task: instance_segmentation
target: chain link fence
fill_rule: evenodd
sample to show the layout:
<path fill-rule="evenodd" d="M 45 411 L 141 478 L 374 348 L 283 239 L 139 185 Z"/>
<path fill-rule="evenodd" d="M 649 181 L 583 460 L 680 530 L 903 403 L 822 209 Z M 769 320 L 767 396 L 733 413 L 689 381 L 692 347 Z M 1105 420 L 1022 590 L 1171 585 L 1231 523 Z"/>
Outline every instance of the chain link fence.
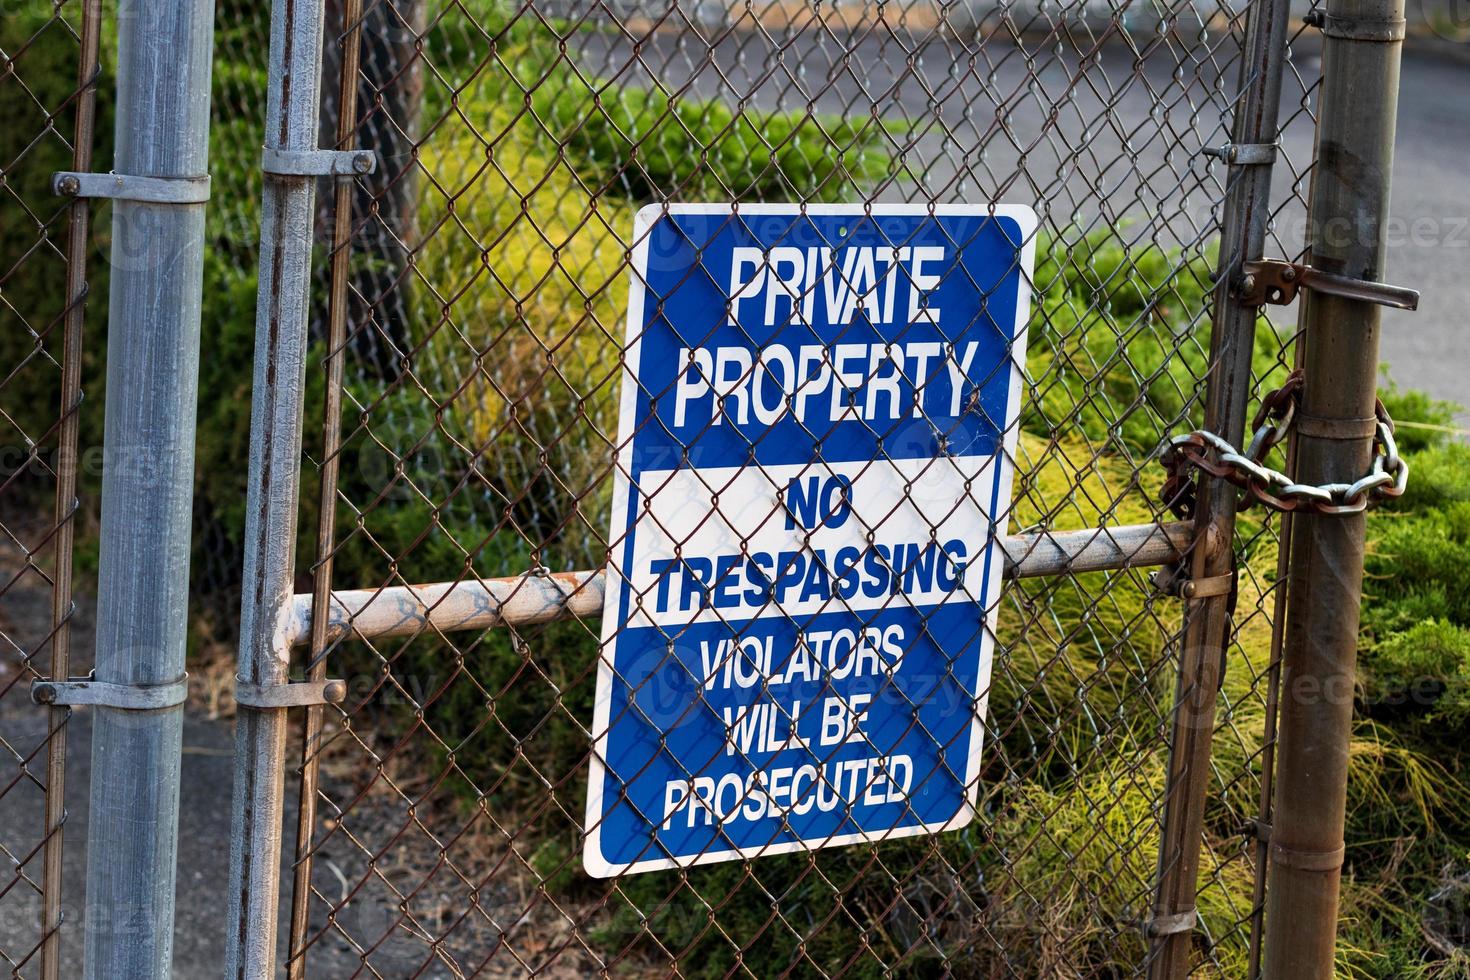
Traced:
<path fill-rule="evenodd" d="M 73 910 L 79 897 L 62 895 L 65 769 L 70 712 L 64 707 L 40 708 L 29 701 L 30 682 L 86 667 L 88 643 L 72 658 L 72 635 L 88 633 L 88 568 L 74 563 L 73 542 L 95 524 L 96 508 L 82 504 L 83 488 L 96 474 L 101 460 L 78 439 L 82 421 L 83 305 L 88 294 L 89 208 L 85 202 L 69 202 L 51 194 L 51 172 L 88 169 L 92 158 L 98 69 L 99 12 L 95 5 L 58 3 L 7 9 L 0 30 L 0 207 L 8 215 L 0 244 L 0 336 L 5 344 L 0 379 L 0 679 L 0 849 L 11 868 L 0 887 L 0 920 L 4 937 L 0 960 L 15 977 L 57 977 L 67 900 Z M 78 579 L 82 601 L 72 599 Z"/>
<path fill-rule="evenodd" d="M 364 146 L 379 154 L 375 174 L 321 185 L 297 592 L 362 593 L 300 634 L 307 675 L 347 680 L 344 702 L 311 709 L 295 734 L 303 788 L 287 955 L 291 976 L 646 975 L 1136 975 L 1149 952 L 1182 612 L 1137 566 L 1008 580 L 1000 598 L 974 823 L 945 834 L 602 880 L 585 875 L 581 858 L 600 651 L 601 570 L 619 541 L 607 539 L 635 215 L 642 206 L 676 201 L 1029 205 L 1039 216 L 1028 341 L 1008 528 L 1042 548 L 1062 534 L 1170 521 L 1156 447 L 1203 422 L 1216 249 L 1231 170 L 1201 150 L 1229 142 L 1237 103 L 1257 66 L 1242 63 L 1246 6 L 1187 1 L 1146 3 L 706 2 L 329 2 L 321 145 Z M 100 372 L 83 354 L 84 259 L 108 234 L 49 191 L 50 173 L 109 159 L 110 109 L 84 95 L 109 27 L 69 2 L 6 20 L 0 197 L 24 222 L 5 233 L 0 299 L 7 353 L 0 389 L 7 457 L 0 475 L 4 678 L 0 686 L 0 843 L 16 870 L 0 891 L 0 914 L 25 920 L 2 953 L 17 976 L 41 975 L 41 949 L 60 924 L 63 710 L 30 705 L 29 680 L 68 674 L 72 579 L 87 593 L 91 472 L 85 464 Z M 214 710 L 238 610 L 243 486 L 269 18 L 256 4 L 218 4 L 205 324 L 194 574 L 203 698 Z M 1254 822 L 1268 817 L 1278 525 L 1253 510 L 1237 526 L 1239 586 L 1213 745 L 1192 965 L 1203 975 L 1241 976 L 1250 966 L 1261 898 Z M 1297 255 L 1310 170 L 1316 55 L 1300 44 L 1288 61 L 1269 253 Z M 465 631 L 428 605 L 395 628 L 369 627 L 408 586 L 480 582 L 498 612 L 553 582 L 559 611 Z M 1291 329 L 1262 321 L 1256 338 L 1255 397 L 1283 383 L 1292 363 Z"/>
<path fill-rule="evenodd" d="M 307 635 L 311 676 L 347 678 L 346 701 L 313 711 L 302 744 L 304 806 L 289 942 L 292 975 L 759 974 L 1135 975 L 1148 955 L 1179 648 L 1180 602 L 1159 594 L 1141 567 L 1008 581 L 1000 600 L 975 822 L 949 834 L 604 880 L 587 877 L 581 863 L 600 650 L 598 571 L 621 542 L 607 537 L 635 211 L 670 201 L 1025 204 L 1040 216 L 1010 528 L 1044 542 L 1064 532 L 1169 521 L 1155 448 L 1202 423 L 1215 251 L 1229 170 L 1201 150 L 1229 142 L 1237 101 L 1257 66 L 1242 65 L 1244 8 L 1211 4 L 583 4 L 345 3 L 329 29 L 361 43 L 354 92 L 330 99 L 323 130 L 380 153 L 378 173 L 352 182 L 350 258 L 337 264 L 342 338 L 330 340 L 328 301 L 317 318 L 322 368 L 343 370 L 341 435 L 306 442 L 312 476 L 330 493 L 303 516 L 317 534 L 316 589 L 357 590 Z M 1255 839 L 1271 720 L 1277 527 L 1255 512 L 1238 526 L 1240 582 L 1213 747 L 1192 966 L 1203 975 L 1246 973 L 1260 898 Z M 1308 51 L 1289 66 L 1271 252 L 1296 255 L 1309 165 L 1316 63 Z M 444 592 L 404 611 L 404 588 L 435 582 L 482 588 L 501 613 L 548 583 L 582 614 L 458 629 Z M 1286 378 L 1292 333 L 1261 321 L 1255 359 L 1256 397 Z"/>

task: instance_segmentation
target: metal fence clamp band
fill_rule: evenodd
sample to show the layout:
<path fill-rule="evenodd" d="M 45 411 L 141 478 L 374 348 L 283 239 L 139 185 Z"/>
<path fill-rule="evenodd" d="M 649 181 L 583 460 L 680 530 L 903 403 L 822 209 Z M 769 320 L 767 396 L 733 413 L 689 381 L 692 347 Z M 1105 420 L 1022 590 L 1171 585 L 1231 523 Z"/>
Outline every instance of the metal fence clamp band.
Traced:
<path fill-rule="evenodd" d="M 1307 13 L 1303 18 L 1304 25 L 1318 28 L 1324 36 L 1354 41 L 1384 43 L 1402 41 L 1406 35 L 1406 18 L 1354 18 L 1331 14 L 1320 8 Z"/>
<path fill-rule="evenodd" d="M 150 177 L 111 173 L 100 174 L 62 171 L 52 175 L 52 191 L 60 196 L 80 198 L 107 199 L 160 204 L 203 204 L 210 198 L 211 179 L 209 175 L 185 177 Z"/>
<path fill-rule="evenodd" d="M 183 704 L 187 695 L 187 673 L 177 681 L 160 685 L 129 685 L 101 682 L 89 677 L 63 680 L 37 680 L 31 685 L 31 698 L 36 704 L 45 705 L 85 706 L 92 705 L 132 711 L 148 711 L 174 707 Z"/>
<path fill-rule="evenodd" d="M 236 677 L 235 698 L 237 703 L 261 709 L 289 708 L 338 703 L 346 698 L 346 684 L 344 680 L 303 681 L 272 685 L 261 685 L 245 681 Z"/>
<path fill-rule="evenodd" d="M 1297 412 L 1294 423 L 1295 429 L 1300 434 L 1323 439 L 1347 441 L 1371 438 L 1376 434 L 1379 420 L 1376 416 L 1369 416 L 1353 419 L 1327 419 L 1301 412 Z"/>
<path fill-rule="evenodd" d="M 1339 846 L 1333 850 L 1321 851 L 1290 848 L 1273 842 L 1269 850 L 1271 862 L 1299 870 L 1327 872 L 1335 871 L 1342 866 L 1345 856 L 1345 846 Z"/>
<path fill-rule="evenodd" d="M 261 168 L 264 173 L 279 176 L 356 176 L 370 174 L 376 170 L 377 160 L 376 154 L 369 150 L 332 150 L 326 149 L 296 150 L 267 146 L 262 151 Z"/>
<path fill-rule="evenodd" d="M 1179 595 L 1186 599 L 1195 599 L 1230 594 L 1235 587 L 1237 578 L 1235 570 L 1225 574 L 1201 578 L 1185 579 L 1178 584 Z"/>
<path fill-rule="evenodd" d="M 1198 917 L 1195 908 L 1177 913 L 1155 917 L 1145 921 L 1143 931 L 1147 937 L 1159 937 L 1192 931 L 1197 923 Z"/>
<path fill-rule="evenodd" d="M 1262 166 L 1272 164 L 1277 157 L 1277 143 L 1254 143 L 1242 144 L 1228 143 L 1218 147 L 1205 147 L 1201 151 L 1204 155 L 1220 159 L 1231 165 L 1242 166 Z"/>

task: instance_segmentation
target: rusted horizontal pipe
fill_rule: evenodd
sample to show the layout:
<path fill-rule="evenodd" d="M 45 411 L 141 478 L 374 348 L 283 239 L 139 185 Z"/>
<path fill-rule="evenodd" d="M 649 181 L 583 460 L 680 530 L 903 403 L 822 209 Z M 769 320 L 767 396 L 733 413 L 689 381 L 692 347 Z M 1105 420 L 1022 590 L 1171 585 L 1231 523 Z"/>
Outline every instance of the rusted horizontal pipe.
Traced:
<path fill-rule="evenodd" d="M 481 630 L 503 625 L 529 625 L 567 618 L 592 618 L 601 614 L 604 600 L 605 572 L 585 571 L 334 592 L 327 633 L 334 640 L 350 634 L 363 640 L 411 636 L 430 628 L 440 631 Z M 1189 542 L 1192 528 L 1182 521 L 1163 524 L 1130 525 L 1074 531 L 1020 534 L 1001 538 L 1006 577 L 1023 578 L 1161 565 L 1179 559 Z M 277 634 L 278 650 L 306 643 L 309 635 L 313 600 L 312 594 L 297 594 L 283 612 Z"/>
<path fill-rule="evenodd" d="M 412 636 L 430 627 L 439 631 L 480 630 L 503 625 L 529 625 L 567 618 L 590 618 L 601 614 L 604 597 L 604 572 L 584 571 L 511 577 L 333 592 L 327 635 L 333 641 L 350 633 L 358 639 L 373 639 Z M 314 597 L 306 593 L 297 595 L 283 613 L 277 644 L 280 649 L 307 643 Z"/>
<path fill-rule="evenodd" d="M 1006 560 L 1004 573 L 1007 578 L 1028 578 L 1162 565 L 1180 559 L 1193 537 L 1192 523 L 1171 522 L 1162 524 L 1126 525 L 1062 532 L 1039 532 L 1007 536 L 1000 541 Z"/>

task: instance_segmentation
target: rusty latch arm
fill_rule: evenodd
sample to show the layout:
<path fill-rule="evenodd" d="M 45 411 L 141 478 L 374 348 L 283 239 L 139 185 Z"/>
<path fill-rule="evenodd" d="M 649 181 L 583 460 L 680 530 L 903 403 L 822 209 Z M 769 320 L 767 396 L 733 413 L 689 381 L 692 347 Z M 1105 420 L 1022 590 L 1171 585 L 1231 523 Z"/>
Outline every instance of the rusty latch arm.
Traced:
<path fill-rule="evenodd" d="M 1420 295 L 1418 291 L 1410 288 L 1362 280 L 1324 272 L 1307 265 L 1278 259 L 1264 259 L 1245 262 L 1235 290 L 1239 302 L 1244 306 L 1285 305 L 1292 303 L 1300 289 L 1407 310 L 1417 310 Z"/>
<path fill-rule="evenodd" d="M 262 685 L 245 681 L 237 676 L 235 680 L 235 699 L 237 703 L 261 709 L 290 708 L 339 703 L 345 699 L 347 692 L 346 683 L 339 679 L 328 679 L 320 681 L 291 681 L 284 683 Z"/>
<path fill-rule="evenodd" d="M 1220 159 L 1229 164 L 1239 166 L 1264 166 L 1273 163 L 1277 154 L 1277 143 L 1260 144 L 1238 143 L 1227 143 L 1218 147 L 1204 147 L 1201 151 L 1204 155 Z"/>
<path fill-rule="evenodd" d="M 1153 938 L 1192 931 L 1198 923 L 1197 909 L 1192 908 L 1178 913 L 1153 916 L 1143 922 L 1143 931 L 1146 937 Z"/>

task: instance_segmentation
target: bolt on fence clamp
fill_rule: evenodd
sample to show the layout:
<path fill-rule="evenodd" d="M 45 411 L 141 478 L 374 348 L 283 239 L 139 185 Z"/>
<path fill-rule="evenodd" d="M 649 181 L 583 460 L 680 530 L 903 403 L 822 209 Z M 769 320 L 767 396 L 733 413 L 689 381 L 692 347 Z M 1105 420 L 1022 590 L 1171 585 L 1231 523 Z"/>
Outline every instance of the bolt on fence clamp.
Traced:
<path fill-rule="evenodd" d="M 1417 310 L 1420 294 L 1413 289 L 1322 272 L 1307 265 L 1274 258 L 1244 262 L 1241 276 L 1235 284 L 1235 295 L 1243 306 L 1284 305 L 1291 303 L 1300 289 L 1407 310 Z"/>
<path fill-rule="evenodd" d="M 1270 839 L 1272 828 L 1271 823 L 1258 819 L 1250 819 L 1241 824 L 1237 831 L 1240 836 L 1268 843 Z"/>
<path fill-rule="evenodd" d="M 52 174 L 52 189 L 56 195 L 79 198 L 96 198 L 160 204 L 200 204 L 209 201 L 211 180 L 209 175 L 186 177 L 150 177 L 111 173 L 88 173 L 63 171 Z"/>
<path fill-rule="evenodd" d="M 1277 154 L 1277 143 L 1245 144 L 1228 143 L 1218 147 L 1204 147 L 1201 151 L 1204 155 L 1220 159 L 1228 164 L 1240 166 L 1257 166 L 1268 165 L 1274 162 Z"/>
<path fill-rule="evenodd" d="M 1150 574 L 1149 579 L 1154 588 L 1162 595 L 1173 596 L 1181 595 L 1182 586 L 1188 579 L 1187 558 L 1182 558 L 1164 566 Z"/>
<path fill-rule="evenodd" d="M 124 710 L 146 711 L 174 707 L 185 702 L 187 694 L 187 673 L 176 681 L 159 685 L 141 685 L 119 684 L 96 681 L 93 676 L 74 678 L 59 681 L 46 679 L 33 681 L 30 692 L 33 702 L 40 705 L 86 706 L 92 705 Z"/>
<path fill-rule="evenodd" d="M 264 173 L 280 176 L 353 176 L 371 174 L 377 169 L 377 155 L 371 150 L 339 150 L 321 149 L 297 150 L 269 147 L 264 147 L 262 151 L 261 168 Z"/>
<path fill-rule="evenodd" d="M 1230 570 L 1221 574 L 1199 578 L 1191 577 L 1188 556 L 1182 557 L 1152 574 L 1151 581 L 1155 588 L 1162 594 L 1181 598 L 1186 601 L 1216 597 L 1225 597 L 1225 616 L 1233 622 L 1238 601 L 1238 565 L 1232 554 Z M 1222 646 L 1219 669 L 1219 685 L 1223 687 L 1229 646 Z"/>
<path fill-rule="evenodd" d="M 294 681 L 280 684 L 262 685 L 251 683 L 235 677 L 235 699 L 237 703 L 255 708 L 268 709 L 313 706 L 343 702 L 347 692 L 346 682 L 339 679 L 331 679 L 320 681 Z"/>
<path fill-rule="evenodd" d="M 1234 570 L 1223 574 L 1201 578 L 1186 578 L 1177 582 L 1177 594 L 1184 599 L 1193 599 L 1232 594 L 1235 590 L 1237 578 Z"/>

